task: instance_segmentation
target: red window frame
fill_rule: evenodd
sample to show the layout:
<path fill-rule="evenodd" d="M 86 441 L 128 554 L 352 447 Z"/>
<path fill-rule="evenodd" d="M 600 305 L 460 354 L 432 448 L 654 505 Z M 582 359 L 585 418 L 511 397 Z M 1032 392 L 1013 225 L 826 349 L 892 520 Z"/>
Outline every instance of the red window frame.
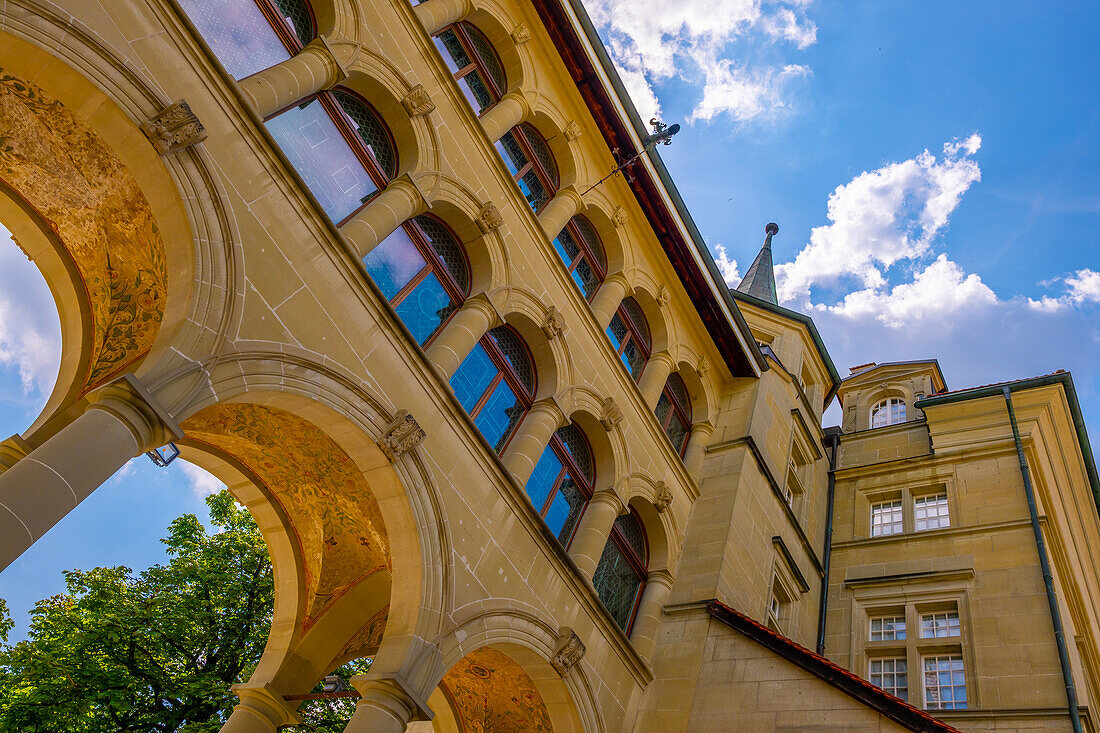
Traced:
<path fill-rule="evenodd" d="M 542 507 L 538 508 L 539 516 L 544 520 L 558 493 L 566 475 L 572 476 L 586 502 L 586 506 L 594 491 L 590 478 L 577 463 L 568 448 L 555 431 L 548 445 L 562 463 L 562 468 L 554 480 Z M 573 427 L 577 429 L 584 439 L 585 448 L 594 467 L 594 458 L 588 438 L 580 427 L 573 423 Z M 563 548 L 568 550 L 584 512 L 583 509 L 566 542 L 562 544 Z"/>
<path fill-rule="evenodd" d="M 511 326 L 503 326 L 516 336 L 532 366 L 532 384 L 530 390 L 513 368 L 510 362 L 489 332 L 486 332 L 478 342 L 483 348 L 498 371 L 468 414 L 474 422 L 502 379 L 506 381 L 514 393 L 518 395 L 520 403 L 524 409 L 523 414 L 512 428 L 510 433 L 497 451 L 498 455 L 503 455 L 507 447 L 530 410 L 534 400 L 534 395 L 537 390 L 537 371 L 527 343 Z"/>
<path fill-rule="evenodd" d="M 632 506 L 628 512 L 640 529 L 646 556 L 645 558 L 638 558 L 631 543 L 622 534 L 617 522 L 613 524 L 610 536 L 640 580 L 640 584 L 635 596 L 629 620 L 624 632 L 629 637 L 641 604 L 641 599 L 648 581 L 648 557 L 649 553 L 648 538 L 644 524 Z"/>
<path fill-rule="evenodd" d="M 506 90 L 500 88 L 493 76 L 488 70 L 486 63 L 469 37 L 468 27 L 472 27 L 484 36 L 481 31 L 467 21 L 460 21 L 446 27 L 437 33 L 436 38 L 449 30 L 455 35 L 466 54 L 471 60 L 470 64 L 456 71 L 452 75 L 456 82 L 473 72 L 477 72 L 493 98 L 493 103 L 477 114 L 481 116 L 499 102 Z M 497 54 L 495 59 L 502 70 L 504 66 Z M 492 52 L 496 55 L 495 48 Z M 490 46 L 486 37 L 486 43 Z"/>
<path fill-rule="evenodd" d="M 585 261 L 592 268 L 601 284 L 606 279 L 606 272 L 592 248 L 575 220 L 582 217 L 578 215 L 573 217 L 567 222 L 566 227 L 578 247 L 578 254 L 566 268 L 567 272 L 572 276 L 580 262 Z M 587 224 L 592 228 L 592 234 L 597 237 L 597 242 L 602 249 L 603 245 L 590 221 Z M 598 289 L 598 285 L 590 296 L 586 296 L 586 300 L 591 301 Z"/>
<path fill-rule="evenodd" d="M 301 51 L 304 47 L 300 40 L 291 27 L 287 25 L 286 21 L 281 12 L 272 0 L 253 0 L 275 31 L 280 40 L 292 56 Z M 316 39 L 317 20 L 312 4 L 308 2 L 302 2 L 309 14 L 311 25 L 314 31 L 314 36 Z"/>
<path fill-rule="evenodd" d="M 536 128 L 528 123 L 524 122 L 510 129 L 506 134 L 510 134 L 520 147 L 526 157 L 528 162 L 512 176 L 518 186 L 523 177 L 533 170 L 546 191 L 546 201 L 535 213 L 541 212 L 557 192 L 558 187 L 551 179 L 550 174 L 544 167 L 527 139 L 526 134 L 531 133 L 537 135 L 550 151 L 546 140 Z"/>
<path fill-rule="evenodd" d="M 675 372 L 667 379 L 660 396 L 667 398 L 670 404 L 670 408 L 664 419 L 660 421 L 663 430 L 668 438 L 668 428 L 673 417 L 679 417 L 685 429 L 684 437 L 680 446 L 672 445 L 679 455 L 683 457 L 690 438 L 692 426 L 690 404 L 682 405 L 670 386 L 670 382 L 674 377 L 683 381 Z M 686 385 L 683 385 L 685 396 L 687 392 Z"/>
<path fill-rule="evenodd" d="M 624 306 L 627 301 L 634 299 L 629 297 L 622 300 L 615 313 L 627 328 L 627 334 L 622 340 L 616 350 L 617 355 L 621 357 L 630 343 L 635 343 L 643 357 L 643 363 L 634 379 L 638 381 L 651 355 L 652 347 L 651 337 L 645 338 L 650 335 L 648 323 L 644 324 L 645 329 L 644 333 Z M 637 310 L 641 310 L 640 304 Z M 635 305 L 638 301 L 634 300 Z"/>

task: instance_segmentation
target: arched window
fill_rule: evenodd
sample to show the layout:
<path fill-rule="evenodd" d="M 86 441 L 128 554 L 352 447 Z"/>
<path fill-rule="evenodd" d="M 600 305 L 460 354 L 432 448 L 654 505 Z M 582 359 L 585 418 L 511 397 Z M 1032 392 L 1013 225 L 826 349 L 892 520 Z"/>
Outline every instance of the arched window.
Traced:
<path fill-rule="evenodd" d="M 899 397 L 889 397 L 878 402 L 870 409 L 870 428 L 876 428 L 901 423 L 906 420 L 906 406 L 904 400 Z"/>
<path fill-rule="evenodd" d="M 594 228 L 588 220 L 581 216 L 574 216 L 553 242 L 564 264 L 585 297 L 590 300 L 594 295 L 606 273 L 606 259 L 602 245 Z"/>
<path fill-rule="evenodd" d="M 431 215 L 422 215 L 404 223 L 366 256 L 363 260 L 370 275 L 419 344 L 425 345 L 469 294 L 469 268 L 465 253 L 456 236 L 440 221 Z"/>
<path fill-rule="evenodd" d="M 434 39 L 436 45 L 459 86 L 472 108 L 479 115 L 497 102 L 506 91 L 506 79 L 502 63 L 492 46 L 481 31 L 468 22 L 460 22 L 444 29 Z"/>
<path fill-rule="evenodd" d="M 589 444 L 581 429 L 571 424 L 558 429 L 548 444 L 526 485 L 526 491 L 532 503 L 563 547 L 568 547 L 578 520 L 593 490 L 594 476 L 594 462 Z"/>
<path fill-rule="evenodd" d="M 635 381 L 640 377 L 643 368 L 650 355 L 652 343 L 649 328 L 641 308 L 637 301 L 629 297 L 621 302 L 607 329 L 607 334 L 613 346 Z"/>
<path fill-rule="evenodd" d="M 691 430 L 691 406 L 687 390 L 681 377 L 677 374 L 671 374 L 667 380 L 655 409 L 655 413 L 674 449 L 683 457 Z"/>
<path fill-rule="evenodd" d="M 206 0 L 180 0 L 181 5 L 203 38 L 228 72 L 236 79 L 241 79 L 288 59 L 316 36 L 316 23 L 311 9 L 305 0 L 221 0 L 217 3 Z"/>
<path fill-rule="evenodd" d="M 351 216 L 397 173 L 396 149 L 385 125 L 368 103 L 352 91 L 339 88 L 319 93 L 265 119 L 265 126 L 329 217 L 338 225 Z M 315 36 L 316 26 L 311 10 L 304 0 L 181 0 L 185 10 L 228 72 L 239 80 L 290 58 Z"/>
<path fill-rule="evenodd" d="M 599 597 L 620 627 L 629 635 L 643 589 L 647 579 L 648 549 L 645 534 L 637 514 L 632 509 L 628 514 L 620 516 L 616 520 L 593 577 L 593 582 Z"/>
<path fill-rule="evenodd" d="M 529 409 L 536 389 L 536 376 L 532 360 L 525 344 L 516 332 L 506 325 L 491 330 L 481 339 L 451 378 L 450 384 L 463 407 L 473 419 L 482 434 L 498 453 L 502 451 L 515 428 Z"/>
<path fill-rule="evenodd" d="M 527 201 L 536 213 L 541 210 L 557 190 L 559 183 L 558 169 L 548 145 L 545 140 L 534 127 L 527 123 L 521 123 L 503 135 L 496 145 L 499 153 Z"/>

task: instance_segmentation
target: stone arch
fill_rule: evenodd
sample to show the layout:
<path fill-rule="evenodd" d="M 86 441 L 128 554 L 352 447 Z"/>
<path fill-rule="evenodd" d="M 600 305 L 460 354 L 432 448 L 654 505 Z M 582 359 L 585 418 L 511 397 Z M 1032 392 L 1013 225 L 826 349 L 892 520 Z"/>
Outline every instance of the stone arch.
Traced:
<path fill-rule="evenodd" d="M 633 297 L 641 308 L 649 326 L 652 343 L 651 354 L 671 349 L 674 343 L 670 322 L 667 316 L 666 307 L 661 306 L 656 298 L 659 288 L 652 288 L 648 285 L 634 282 L 632 289 L 625 297 Z"/>
<path fill-rule="evenodd" d="M 603 201 L 593 202 L 586 198 L 586 205 L 580 213 L 591 223 L 601 241 L 607 262 L 606 275 L 622 271 L 625 267 L 629 256 L 627 244 L 624 238 L 624 229 L 614 224 L 613 213 L 609 214 Z"/>
<path fill-rule="evenodd" d="M 558 168 L 559 182 L 558 190 L 571 186 L 579 185 L 581 181 L 579 157 L 573 143 L 567 139 L 563 132 L 567 123 L 558 110 L 552 106 L 545 96 L 535 99 L 531 113 L 524 121 L 534 127 L 545 139 Z"/>
<path fill-rule="evenodd" d="M 509 259 L 500 228 L 483 233 L 475 222 L 484 204 L 464 183 L 448 175 L 440 173 L 430 173 L 417 178 L 418 184 L 422 182 L 427 190 L 428 212 L 437 216 L 451 227 L 465 248 L 471 267 L 471 295 L 493 291 L 505 285 L 507 275 Z"/>
<path fill-rule="evenodd" d="M 143 202 L 144 221 L 157 229 L 145 259 L 116 257 L 111 263 L 116 282 L 113 298 L 105 258 L 85 257 L 82 269 L 70 249 L 75 225 L 43 211 L 44 203 L 19 196 L 24 217 L 19 228 L 32 223 L 40 235 L 26 238 L 27 246 L 39 249 L 34 255 L 63 313 L 64 367 L 46 407 L 25 435 L 34 443 L 34 434 L 55 416 L 65 421 L 62 411 L 85 391 L 125 370 L 136 370 L 147 382 L 197 353 L 217 349 L 237 316 L 234 294 L 241 288 L 240 247 L 218 178 L 201 144 L 160 158 L 134 121 L 152 118 L 169 104 L 70 18 L 60 18 L 40 7 L 28 14 L 10 4 L 0 11 L 0 68 L 7 79 L 23 78 L 42 92 L 43 114 L 54 116 L 43 127 L 53 136 L 80 135 L 95 151 L 85 151 L 84 164 L 98 163 L 130 175 L 128 201 Z M 137 268 L 165 271 L 159 305 L 149 309 L 150 293 L 141 299 L 126 274 Z M 96 332 L 93 313 L 110 317 L 106 329 L 113 337 L 96 355 L 84 345 L 71 347 Z M 83 191 L 85 204 L 98 206 L 102 217 L 86 208 L 93 222 L 112 218 L 96 199 L 106 188 L 90 186 Z M 128 339 L 126 322 L 132 316 L 148 325 L 141 341 Z M 112 236 L 110 251 L 119 253 L 118 225 L 99 231 Z M 98 79 L 111 79 L 109 86 L 93 85 L 77 68 L 86 70 Z M 145 224 L 128 221 L 121 229 L 132 236 Z M 106 283 L 106 300 L 103 287 L 86 288 L 84 284 L 95 279 Z M 10 211 L 12 185 L 10 179 L 6 210 Z M 51 244 L 42 240 L 47 232 L 56 239 Z M 75 211 L 80 200 L 64 202 Z M 82 322 L 82 333 L 72 333 L 77 322 Z M 98 308 L 92 305 L 93 294 L 101 300 Z M 42 247 L 48 243 L 54 252 L 46 254 Z M 49 42 L 49 52 L 38 45 Z"/>
<path fill-rule="evenodd" d="M 490 299 L 496 306 L 503 321 L 514 328 L 524 340 L 531 353 L 538 378 L 537 390 L 535 396 L 536 401 L 555 394 L 561 389 L 561 385 L 571 383 L 573 379 L 572 361 L 564 337 L 549 338 L 543 329 L 550 312 L 533 293 L 523 288 L 509 287 L 489 294 Z"/>
<path fill-rule="evenodd" d="M 692 424 L 703 422 L 712 423 L 715 409 L 713 396 L 698 368 L 698 359 L 691 356 L 690 350 L 683 346 L 673 353 L 675 365 L 674 373 L 680 374 L 691 400 Z"/>
<path fill-rule="evenodd" d="M 316 25 L 315 31 L 319 35 L 329 36 L 337 35 L 354 41 L 358 40 L 358 32 L 362 26 L 360 21 L 361 15 L 357 3 L 352 0 L 306 0 L 313 13 Z"/>
<path fill-rule="evenodd" d="M 604 401 L 595 391 L 583 386 L 575 386 L 562 391 L 557 397 L 558 404 L 567 418 L 577 423 L 584 433 L 592 449 L 596 473 L 595 491 L 611 488 L 627 473 L 628 453 L 621 427 L 618 423 L 609 430 L 602 423 L 604 407 Z"/>
<path fill-rule="evenodd" d="M 650 477 L 642 474 L 633 474 L 629 477 L 626 504 L 637 513 L 646 534 L 649 552 L 648 571 L 673 569 L 678 553 L 678 532 L 670 511 L 659 512 L 655 505 L 659 489 L 658 483 Z M 675 487 L 665 487 L 676 495 L 684 495 Z"/>
<path fill-rule="evenodd" d="M 857 410 L 857 429 L 869 429 L 871 425 L 871 411 L 876 404 L 888 398 L 899 398 L 905 403 L 906 421 L 912 419 L 914 396 L 912 388 L 906 384 L 893 383 L 880 385 L 862 392 L 858 395 Z"/>
<path fill-rule="evenodd" d="M 479 28 L 496 51 L 504 70 L 507 88 L 504 93 L 531 88 L 533 81 L 533 64 L 529 53 L 524 46 L 515 42 L 511 34 L 517 24 L 501 6 L 486 2 L 477 2 L 472 12 L 464 20 Z"/>

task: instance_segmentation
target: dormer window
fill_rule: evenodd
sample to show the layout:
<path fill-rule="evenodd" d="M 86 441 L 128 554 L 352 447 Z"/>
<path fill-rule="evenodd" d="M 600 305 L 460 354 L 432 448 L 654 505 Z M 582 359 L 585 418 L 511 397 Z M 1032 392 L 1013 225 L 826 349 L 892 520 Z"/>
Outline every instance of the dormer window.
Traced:
<path fill-rule="evenodd" d="M 906 406 L 904 400 L 899 397 L 890 397 L 880 401 L 873 406 L 870 412 L 870 428 L 877 428 L 905 422 L 906 418 Z"/>

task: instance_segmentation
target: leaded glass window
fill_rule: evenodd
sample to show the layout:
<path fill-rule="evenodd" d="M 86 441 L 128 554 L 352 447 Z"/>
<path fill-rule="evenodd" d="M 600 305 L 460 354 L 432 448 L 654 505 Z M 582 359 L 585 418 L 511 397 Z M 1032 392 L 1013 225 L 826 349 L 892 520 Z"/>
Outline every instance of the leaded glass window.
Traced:
<path fill-rule="evenodd" d="M 635 380 L 639 379 L 643 368 L 650 354 L 652 344 L 648 325 L 640 307 L 634 299 L 629 297 L 623 300 L 612 319 L 606 332 L 613 346 L 631 375 Z"/>
<path fill-rule="evenodd" d="M 591 450 L 584 434 L 576 425 L 570 424 L 559 429 L 552 438 L 542 455 L 526 485 L 526 491 L 534 506 L 563 547 L 568 547 L 577 523 L 592 492 L 594 477 Z"/>
<path fill-rule="evenodd" d="M 602 245 L 594 228 L 586 218 L 578 215 L 572 218 L 555 240 L 554 245 L 566 268 L 586 298 L 590 300 L 594 295 L 604 277 L 606 270 L 606 261 Z"/>
<path fill-rule="evenodd" d="M 452 376 L 450 384 L 460 402 L 487 441 L 498 453 L 502 451 L 515 429 L 529 408 L 536 388 L 536 376 L 530 356 L 523 341 L 510 327 L 502 326 L 490 330 L 478 343 Z"/>
<path fill-rule="evenodd" d="M 469 271 L 464 251 L 456 236 L 441 221 L 429 215 L 422 215 L 404 223 L 362 259 L 369 274 L 419 344 L 424 345 L 438 332 L 441 326 L 467 297 L 469 284 Z"/>
<path fill-rule="evenodd" d="M 629 634 L 647 576 L 648 553 L 644 530 L 636 514 L 632 511 L 616 519 L 609 539 L 602 554 L 593 577 L 593 582 L 599 597 L 618 625 Z"/>
<path fill-rule="evenodd" d="M 396 174 L 397 159 L 393 141 L 387 128 L 377 113 L 359 96 L 347 90 L 338 88 L 331 92 L 341 110 L 347 117 L 348 123 L 364 146 L 368 150 L 383 176 L 387 180 L 393 178 Z"/>
<path fill-rule="evenodd" d="M 498 101 L 506 90 L 506 80 L 503 67 L 494 49 L 481 31 L 468 22 L 460 22 L 446 28 L 435 37 L 435 44 L 471 107 L 479 115 Z"/>
<path fill-rule="evenodd" d="M 524 123 L 514 127 L 497 141 L 496 145 L 498 152 L 532 209 L 537 212 L 543 208 L 557 190 L 559 183 L 557 166 L 546 142 L 532 125 Z"/>
<path fill-rule="evenodd" d="M 691 430 L 691 411 L 690 400 L 685 386 L 681 377 L 677 374 L 671 374 L 667 381 L 655 409 L 655 414 L 675 450 L 683 457 Z"/>
<path fill-rule="evenodd" d="M 224 0 L 215 3 L 208 0 L 181 0 L 181 6 L 224 68 L 236 79 L 242 79 L 290 58 L 298 49 L 287 43 L 288 37 L 293 38 L 290 28 L 282 29 L 276 10 L 265 0 Z"/>

